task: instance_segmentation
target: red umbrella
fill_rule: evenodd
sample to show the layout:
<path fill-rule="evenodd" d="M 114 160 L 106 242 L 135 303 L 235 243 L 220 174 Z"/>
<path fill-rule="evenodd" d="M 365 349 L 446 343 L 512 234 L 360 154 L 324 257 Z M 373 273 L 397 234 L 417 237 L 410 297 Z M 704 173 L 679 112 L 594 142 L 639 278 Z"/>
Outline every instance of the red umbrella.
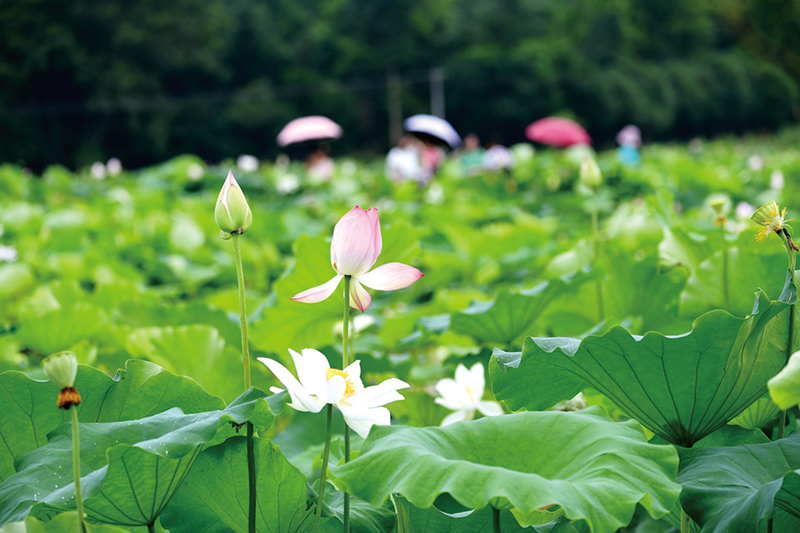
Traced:
<path fill-rule="evenodd" d="M 343 133 L 342 128 L 336 123 L 327 117 L 321 116 L 308 116 L 291 120 L 280 132 L 277 137 L 277 142 L 281 146 L 307 141 L 315 140 L 338 139 Z"/>
<path fill-rule="evenodd" d="M 529 125 L 526 129 L 526 137 L 533 141 L 559 147 L 566 147 L 577 144 L 592 144 L 591 138 L 583 127 L 571 120 L 558 117 L 547 117 L 539 120 Z"/>

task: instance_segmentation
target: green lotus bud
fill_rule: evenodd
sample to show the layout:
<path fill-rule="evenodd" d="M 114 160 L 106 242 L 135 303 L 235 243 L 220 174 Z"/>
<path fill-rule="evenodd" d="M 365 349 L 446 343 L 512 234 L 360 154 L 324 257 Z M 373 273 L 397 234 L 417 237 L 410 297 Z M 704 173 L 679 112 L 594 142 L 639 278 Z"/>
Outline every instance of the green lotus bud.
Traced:
<path fill-rule="evenodd" d="M 784 369 L 768 381 L 768 387 L 770 395 L 779 408 L 786 410 L 796 405 L 800 404 L 800 352 L 795 352 L 790 358 L 788 363 Z"/>
<path fill-rule="evenodd" d="M 586 155 L 580 167 L 580 181 L 586 186 L 592 189 L 598 189 L 603 182 L 603 177 L 598 165 L 592 157 L 588 155 Z"/>
<path fill-rule="evenodd" d="M 222 231 L 228 233 L 236 233 L 241 234 L 249 230 L 252 224 L 252 213 L 241 189 L 235 179 L 231 171 L 229 173 L 222 188 L 217 201 L 215 211 L 215 220 Z"/>

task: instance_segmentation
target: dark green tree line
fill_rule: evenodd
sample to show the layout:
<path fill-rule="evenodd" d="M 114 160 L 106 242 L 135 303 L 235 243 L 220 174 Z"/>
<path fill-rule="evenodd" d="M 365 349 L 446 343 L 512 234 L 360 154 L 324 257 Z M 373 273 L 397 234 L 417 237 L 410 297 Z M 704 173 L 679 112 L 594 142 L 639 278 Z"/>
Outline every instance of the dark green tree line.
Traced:
<path fill-rule="evenodd" d="M 376 153 L 389 147 L 385 75 L 401 73 L 403 114 L 429 111 L 427 68 L 445 67 L 447 116 L 460 132 L 474 131 L 486 137 L 500 132 L 509 143 L 522 140 L 526 124 L 553 113 L 569 113 L 582 122 L 599 142 L 608 142 L 622 125 L 636 122 L 652 140 L 775 128 L 793 119 L 800 75 L 800 6 L 793 0 L 311 0 L 174 0 L 170 2 L 105 0 L 3 0 L 0 11 L 0 160 L 24 163 L 38 169 L 54 161 L 74 166 L 117 155 L 128 168 L 152 163 L 184 151 L 212 160 L 245 152 L 268 158 L 278 152 L 273 138 L 286 122 L 304 114 L 326 114 L 344 126 L 347 135 L 335 146 L 335 153 Z"/>

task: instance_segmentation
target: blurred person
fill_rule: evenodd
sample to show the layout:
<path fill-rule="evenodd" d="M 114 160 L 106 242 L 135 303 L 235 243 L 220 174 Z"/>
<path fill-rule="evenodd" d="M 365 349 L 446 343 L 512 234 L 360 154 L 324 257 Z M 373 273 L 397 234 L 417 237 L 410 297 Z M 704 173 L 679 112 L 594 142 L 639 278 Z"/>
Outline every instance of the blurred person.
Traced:
<path fill-rule="evenodd" d="M 314 151 L 310 153 L 306 160 L 305 165 L 306 171 L 312 180 L 318 182 L 329 182 L 335 170 L 335 165 L 333 161 L 328 155 L 330 151 L 330 145 L 325 142 L 321 142 Z"/>
<path fill-rule="evenodd" d="M 636 125 L 627 125 L 617 134 L 616 139 L 618 144 L 620 145 L 617 151 L 617 159 L 621 164 L 634 167 L 641 164 L 641 157 L 638 150 L 641 146 L 641 131 Z"/>
<path fill-rule="evenodd" d="M 513 153 L 506 147 L 502 145 L 502 137 L 496 134 L 492 139 L 484 155 L 483 164 L 486 170 L 491 172 L 500 171 L 508 173 L 512 170 L 515 164 Z"/>
<path fill-rule="evenodd" d="M 462 149 L 458 157 L 461 169 L 464 175 L 468 177 L 472 177 L 479 174 L 483 171 L 485 150 L 481 147 L 479 138 L 476 134 L 472 133 L 464 138 Z"/>
<path fill-rule="evenodd" d="M 440 147 L 434 144 L 430 140 L 425 140 L 421 155 L 422 172 L 419 182 L 421 186 L 426 186 L 432 181 L 442 162 L 445 156 L 444 150 Z"/>
<path fill-rule="evenodd" d="M 407 180 L 419 181 L 422 175 L 421 156 L 419 142 L 416 138 L 410 135 L 404 135 L 399 141 L 397 146 L 392 148 L 387 155 L 385 165 L 385 174 L 392 182 L 399 182 Z"/>

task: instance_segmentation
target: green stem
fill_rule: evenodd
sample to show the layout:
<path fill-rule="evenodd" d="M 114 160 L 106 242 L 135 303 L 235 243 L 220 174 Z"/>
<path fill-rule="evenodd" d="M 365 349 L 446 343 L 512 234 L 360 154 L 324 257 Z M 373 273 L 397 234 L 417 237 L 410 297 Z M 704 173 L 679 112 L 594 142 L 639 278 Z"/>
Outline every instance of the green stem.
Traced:
<path fill-rule="evenodd" d="M 681 512 L 680 529 L 681 533 L 691 533 L 691 519 L 681 507 Z"/>
<path fill-rule="evenodd" d="M 725 307 L 730 314 L 731 309 L 729 293 L 728 274 L 728 251 L 727 242 L 725 236 L 726 234 L 724 225 L 721 225 L 722 251 L 722 284 Z"/>
<path fill-rule="evenodd" d="M 500 510 L 496 508 L 493 507 L 493 532 L 496 533 L 501 533 L 500 518 Z"/>
<path fill-rule="evenodd" d="M 320 521 L 322 513 L 326 483 L 328 463 L 329 461 L 332 430 L 332 404 L 327 404 L 327 426 L 322 468 L 320 480 L 320 487 L 317 505 L 314 532 L 318 533 Z"/>
<path fill-rule="evenodd" d="M 244 278 L 239 238 L 239 234 L 233 233 L 234 254 L 237 277 L 242 345 L 242 351 L 244 371 L 244 386 L 245 392 L 251 388 L 251 375 L 249 351 Z M 247 453 L 249 485 L 248 533 L 256 533 L 256 515 L 257 509 L 256 476 L 254 449 L 254 429 L 252 424 L 247 421 Z"/>
<path fill-rule="evenodd" d="M 793 334 L 796 304 L 791 304 L 789 311 L 789 323 L 787 339 L 787 359 L 791 356 L 793 344 Z M 779 420 L 779 424 L 777 436 L 778 440 L 784 438 L 785 434 L 786 418 L 787 415 L 785 410 L 780 412 Z"/>
<path fill-rule="evenodd" d="M 246 314 L 245 287 L 240 247 L 239 242 L 239 235 L 235 233 L 232 235 L 238 286 L 238 291 L 242 344 L 242 348 L 244 371 L 244 389 L 248 391 L 251 387 L 251 375 L 248 340 L 248 332 Z"/>
<path fill-rule="evenodd" d="M 254 425 L 248 421 L 247 424 L 247 437 L 246 441 L 247 451 L 248 470 L 249 482 L 249 503 L 248 530 L 251 533 L 256 533 L 257 500 L 256 487 L 257 482 L 256 477 L 256 472 L 254 446 Z"/>
<path fill-rule="evenodd" d="M 156 533 L 155 523 L 153 522 L 154 523 L 149 523 L 147 524 L 148 532 L 151 533 Z"/>
<path fill-rule="evenodd" d="M 72 425 L 73 447 L 73 470 L 75 482 L 75 495 L 76 507 L 78 515 L 78 533 L 82 533 L 85 529 L 84 522 L 84 513 L 80 481 L 81 480 L 80 467 L 80 456 L 79 431 L 77 407 L 73 405 L 70 409 Z"/>
<path fill-rule="evenodd" d="M 599 250 L 600 246 L 599 239 L 599 219 L 597 204 L 598 200 L 595 192 L 595 199 L 591 213 L 592 223 L 592 231 L 594 250 L 595 262 L 599 264 Z M 597 280 L 595 284 L 596 288 L 596 296 L 598 308 L 599 321 L 604 321 L 604 308 L 603 295 L 602 280 Z"/>
<path fill-rule="evenodd" d="M 343 365 L 343 369 L 349 367 L 349 333 L 350 311 L 350 292 L 351 276 L 346 275 L 344 285 L 344 300 L 343 323 L 343 344 L 342 349 Z M 350 529 L 350 495 L 344 492 L 344 505 L 343 528 L 344 533 L 349 533 Z M 345 452 L 344 458 L 346 463 L 350 461 L 351 447 L 349 426 L 345 423 L 344 428 Z"/>

